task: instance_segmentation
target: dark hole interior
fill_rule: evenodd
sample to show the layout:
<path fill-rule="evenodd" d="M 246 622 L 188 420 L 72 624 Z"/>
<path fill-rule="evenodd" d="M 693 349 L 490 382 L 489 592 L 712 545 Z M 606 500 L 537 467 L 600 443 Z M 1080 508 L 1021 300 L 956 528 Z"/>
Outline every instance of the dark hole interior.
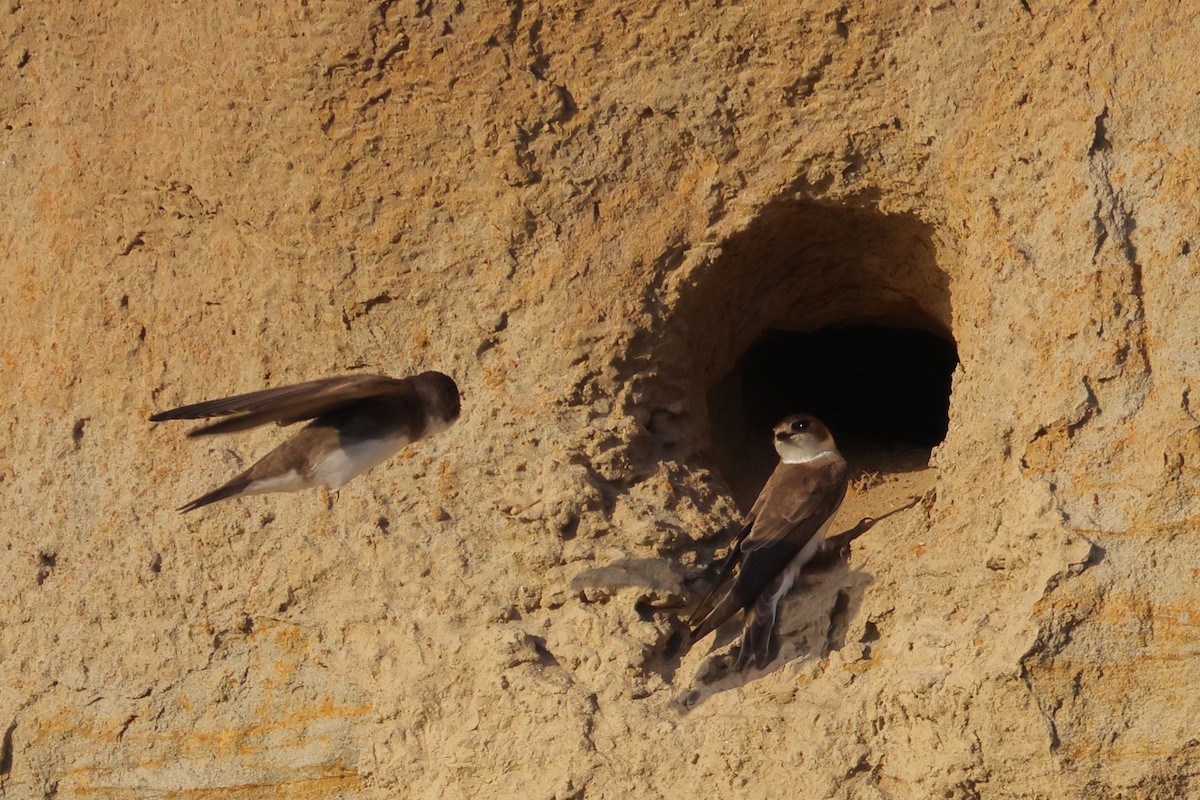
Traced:
<path fill-rule="evenodd" d="M 752 427 L 768 430 L 783 417 L 800 410 L 809 412 L 824 420 L 840 443 L 848 447 L 867 445 L 914 445 L 930 449 L 946 435 L 952 373 L 958 361 L 953 343 L 925 331 L 864 324 L 825 328 L 812 333 L 768 331 L 739 361 L 746 418 Z"/>
<path fill-rule="evenodd" d="M 925 330 L 873 324 L 847 324 L 822 328 L 810 333 L 769 329 L 743 354 L 730 374 L 714 388 L 709 398 L 714 441 L 720 466 L 740 502 L 751 500 L 777 460 L 769 440 L 772 427 L 785 416 L 800 411 L 811 412 L 827 424 L 845 455 L 861 468 L 871 468 L 881 455 L 900 449 L 928 451 L 943 440 L 947 432 L 952 373 L 958 362 L 953 342 Z"/>

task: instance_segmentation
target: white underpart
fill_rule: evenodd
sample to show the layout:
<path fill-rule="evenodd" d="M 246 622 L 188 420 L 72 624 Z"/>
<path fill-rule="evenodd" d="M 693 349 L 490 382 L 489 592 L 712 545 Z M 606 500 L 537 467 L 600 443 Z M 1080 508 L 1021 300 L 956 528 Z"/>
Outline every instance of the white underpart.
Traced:
<path fill-rule="evenodd" d="M 297 491 L 315 486 L 316 482 L 306 478 L 294 469 L 286 473 L 268 478 L 255 481 L 250 484 L 240 494 L 248 495 L 275 492 L 286 492 Z"/>
<path fill-rule="evenodd" d="M 837 451 L 831 447 L 821 445 L 806 438 L 800 444 L 790 439 L 776 440 L 775 447 L 783 463 L 792 464 L 809 463 L 825 457 L 833 457 Z"/>
<path fill-rule="evenodd" d="M 389 458 L 411 441 L 406 435 L 398 435 L 383 439 L 362 441 L 346 448 L 335 449 L 313 467 L 310 486 L 322 484 L 333 490 L 338 489 L 350 480 Z"/>
<path fill-rule="evenodd" d="M 338 489 L 350 480 L 386 460 L 410 441 L 407 436 L 398 435 L 383 439 L 360 442 L 348 448 L 339 448 L 330 452 L 320 461 L 315 464 L 309 475 L 303 475 L 294 469 L 282 475 L 256 481 L 249 485 L 243 494 L 254 494 L 299 491 L 323 484 L 332 490 Z"/>
<path fill-rule="evenodd" d="M 789 592 L 804 565 L 816 555 L 823 545 L 825 540 L 825 534 L 832 520 L 832 514 L 783 571 L 778 589 L 773 594 L 769 599 L 773 607 Z"/>

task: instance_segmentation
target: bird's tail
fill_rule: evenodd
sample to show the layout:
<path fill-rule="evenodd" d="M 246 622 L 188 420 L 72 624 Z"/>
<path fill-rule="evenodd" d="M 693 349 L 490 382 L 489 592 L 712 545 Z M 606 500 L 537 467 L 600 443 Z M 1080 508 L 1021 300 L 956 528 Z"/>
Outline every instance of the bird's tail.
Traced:
<path fill-rule="evenodd" d="M 734 668 L 739 671 L 752 661 L 757 669 L 763 669 L 771 659 L 771 642 L 777 618 L 777 598 L 773 596 L 765 596 L 759 598 L 753 606 L 747 610 L 740 649 Z"/>
<path fill-rule="evenodd" d="M 694 624 L 691 631 L 691 642 L 695 643 L 719 627 L 726 621 L 745 606 L 745 602 L 731 586 L 730 588 L 718 603 Z M 702 609 L 698 608 L 697 613 Z"/>
<path fill-rule="evenodd" d="M 740 547 L 752 528 L 752 522 L 746 522 L 732 544 L 728 553 L 719 568 L 718 573 L 710 589 L 690 615 L 687 623 L 691 629 L 691 643 L 695 642 L 715 629 L 745 605 L 744 601 L 737 597 L 733 589 L 734 584 L 729 581 L 733 573 L 737 560 L 742 553 Z M 709 604 L 721 589 L 725 589 L 725 594 L 715 607 L 709 609 Z"/>
<path fill-rule="evenodd" d="M 191 501 L 177 509 L 180 513 L 185 513 L 215 502 L 241 494 L 248 488 L 251 482 L 247 475 L 243 473 L 221 486 Z"/>

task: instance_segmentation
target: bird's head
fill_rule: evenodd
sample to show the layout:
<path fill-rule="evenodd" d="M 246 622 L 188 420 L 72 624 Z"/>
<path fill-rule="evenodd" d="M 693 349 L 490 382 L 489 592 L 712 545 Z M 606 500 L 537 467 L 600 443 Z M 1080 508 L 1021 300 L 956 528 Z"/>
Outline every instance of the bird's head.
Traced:
<path fill-rule="evenodd" d="M 795 414 L 786 418 L 774 427 L 774 445 L 784 463 L 802 463 L 831 452 L 836 452 L 836 446 L 832 435 L 821 421 L 809 414 Z"/>
<path fill-rule="evenodd" d="M 448 425 L 454 422 L 459 417 L 461 410 L 461 403 L 459 390 L 454 380 L 445 374 L 433 371 L 428 371 L 420 374 L 414 379 L 419 392 L 424 398 L 430 411 L 442 420 L 444 425 Z"/>

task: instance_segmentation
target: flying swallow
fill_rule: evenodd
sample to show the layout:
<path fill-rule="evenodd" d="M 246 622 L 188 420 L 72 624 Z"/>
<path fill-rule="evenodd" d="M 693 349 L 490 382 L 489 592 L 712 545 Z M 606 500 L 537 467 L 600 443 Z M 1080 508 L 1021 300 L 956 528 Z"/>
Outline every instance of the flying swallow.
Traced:
<path fill-rule="evenodd" d="M 740 610 L 745 610 L 742 645 L 734 668 L 740 670 L 752 659 L 760 670 L 769 662 L 771 636 L 775 625 L 777 605 L 791 587 L 801 568 L 821 549 L 827 527 L 846 494 L 848 467 L 826 426 L 810 414 L 788 416 L 774 428 L 774 446 L 781 459 L 755 501 L 711 591 L 692 614 L 692 644 L 713 631 Z M 707 613 L 701 614 L 713 596 L 726 585 L 724 596 Z M 730 577 L 736 562 L 737 576 Z"/>
<path fill-rule="evenodd" d="M 460 415 L 460 396 L 455 382 L 444 374 L 430 371 L 400 380 L 380 375 L 348 375 L 253 392 L 181 407 L 150 416 L 151 421 L 228 417 L 190 432 L 189 437 L 239 431 L 272 422 L 284 427 L 308 419 L 309 423 L 245 471 L 214 490 L 178 508 L 183 513 L 220 500 L 241 495 L 296 491 L 322 485 L 334 490 L 383 461 L 408 444 L 448 428 Z"/>

